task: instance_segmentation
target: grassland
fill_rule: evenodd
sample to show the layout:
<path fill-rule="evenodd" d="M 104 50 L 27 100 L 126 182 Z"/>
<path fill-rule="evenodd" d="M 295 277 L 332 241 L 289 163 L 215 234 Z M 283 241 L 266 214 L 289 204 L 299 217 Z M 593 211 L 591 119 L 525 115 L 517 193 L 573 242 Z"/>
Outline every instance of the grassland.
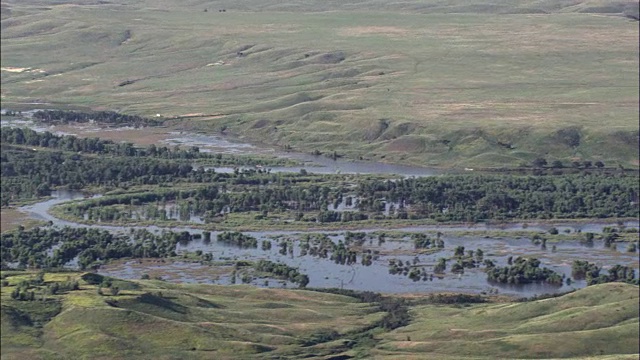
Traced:
<path fill-rule="evenodd" d="M 14 208 L 3 208 L 0 212 L 0 231 L 2 232 L 11 231 L 18 228 L 20 225 L 27 229 L 41 225 L 43 222 L 31 219 L 25 214 L 18 211 Z"/>
<path fill-rule="evenodd" d="M 638 166 L 638 26 L 622 14 L 636 14 L 637 4 L 631 1 L 491 1 L 343 1 L 282 3 L 277 1 L 218 2 L 200 1 L 124 1 L 117 3 L 85 1 L 42 2 L 31 0 L 2 2 L 2 107 L 67 107 L 107 109 L 152 116 L 180 117 L 172 122 L 175 127 L 236 135 L 254 141 L 306 151 L 337 151 L 350 157 L 438 166 L 511 166 L 543 156 L 550 160 L 601 160 L 609 165 Z"/>
<path fill-rule="evenodd" d="M 335 331 L 343 336 L 369 328 L 384 315 L 374 305 L 359 302 L 351 297 L 305 291 L 291 291 L 238 286 L 175 285 L 159 281 L 114 281 L 112 286 L 120 287 L 119 295 L 112 295 L 104 288 L 105 295 L 98 295 L 96 286 L 82 281 L 78 273 L 46 274 L 45 286 L 55 281 L 80 280 L 80 289 L 57 295 L 48 295 L 46 301 L 19 301 L 11 299 L 9 294 L 20 281 L 33 278 L 34 274 L 9 273 L 8 286 L 2 287 L 2 359 L 37 359 L 82 358 L 103 359 L 130 358 L 184 359 L 213 358 L 220 359 L 296 357 L 302 354 L 323 355 L 343 346 L 342 342 L 302 347 L 301 344 L 319 334 Z"/>
<path fill-rule="evenodd" d="M 384 335 L 373 353 L 380 357 L 411 359 L 423 358 L 427 352 L 431 358 L 444 359 L 460 359 L 575 358 L 614 359 L 635 359 L 638 355 L 638 287 L 619 284 L 607 284 L 600 286 L 589 287 L 561 297 L 524 303 L 486 304 L 468 307 L 452 306 L 418 306 L 413 309 L 413 322 L 408 326 Z"/>
<path fill-rule="evenodd" d="M 245 286 L 178 285 L 159 281 L 125 281 L 113 279 L 111 284 L 121 290 L 113 296 L 106 287 L 100 296 L 95 286 L 79 273 L 46 273 L 43 285 L 31 287 L 38 294 L 35 301 L 16 301 L 8 295 L 22 282 L 34 279 L 36 273 L 4 271 L 2 293 L 2 359 L 123 358 L 150 358 L 167 359 L 190 358 L 243 359 L 266 358 L 323 358 L 337 354 L 359 358 L 436 358 L 440 359 L 557 358 L 631 358 L 638 350 L 638 286 L 622 284 L 597 285 L 561 297 L 538 301 L 456 305 L 423 305 L 426 298 L 412 297 L 410 325 L 387 332 L 376 326 L 385 313 L 372 303 L 361 302 L 352 297 L 304 290 L 263 289 Z M 80 289 L 41 297 L 42 290 L 56 282 L 79 281 Z"/>

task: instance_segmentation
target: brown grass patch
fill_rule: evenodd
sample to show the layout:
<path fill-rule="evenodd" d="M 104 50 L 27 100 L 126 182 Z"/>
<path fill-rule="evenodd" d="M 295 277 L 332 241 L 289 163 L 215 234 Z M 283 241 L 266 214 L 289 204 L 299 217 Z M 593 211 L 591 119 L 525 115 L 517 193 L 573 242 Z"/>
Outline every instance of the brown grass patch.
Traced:
<path fill-rule="evenodd" d="M 338 34 L 344 36 L 357 36 L 376 35 L 380 35 L 392 37 L 396 37 L 405 36 L 413 34 L 413 31 L 406 29 L 394 26 L 359 26 L 355 27 L 349 27 L 343 28 L 338 31 Z"/>
<path fill-rule="evenodd" d="M 270 297 L 276 298 L 282 300 L 288 299 L 288 300 L 311 301 L 316 300 L 311 297 L 305 296 L 298 293 L 287 290 L 279 289 L 265 289 L 264 292 L 268 293 Z"/>
<path fill-rule="evenodd" d="M 138 145 L 145 146 L 153 144 L 159 144 L 163 141 L 171 137 L 167 130 L 163 128 L 140 128 L 136 129 L 128 128 L 97 128 L 80 126 L 60 125 L 51 128 L 51 131 L 60 131 L 82 137 L 98 137 L 104 140 L 111 140 L 117 142 L 130 142 Z"/>
<path fill-rule="evenodd" d="M 25 214 L 20 212 L 15 209 L 8 208 L 0 210 L 0 230 L 3 232 L 12 230 L 17 229 L 19 225 L 23 224 L 30 218 Z"/>
<path fill-rule="evenodd" d="M 424 140 L 414 137 L 402 137 L 392 141 L 386 146 L 386 150 L 389 151 L 396 152 L 415 153 L 423 151 L 425 149 Z"/>

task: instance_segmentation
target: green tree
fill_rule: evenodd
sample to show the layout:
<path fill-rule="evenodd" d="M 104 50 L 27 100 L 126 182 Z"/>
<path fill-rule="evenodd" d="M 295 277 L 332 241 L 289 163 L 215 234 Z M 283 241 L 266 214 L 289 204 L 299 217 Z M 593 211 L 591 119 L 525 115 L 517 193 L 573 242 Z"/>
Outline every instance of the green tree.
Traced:
<path fill-rule="evenodd" d="M 537 168 L 541 168 L 547 165 L 547 163 L 546 159 L 539 157 L 541 158 L 535 158 L 537 159 L 533 160 L 532 165 Z"/>
<path fill-rule="evenodd" d="M 554 168 L 563 168 L 564 166 L 562 162 L 563 161 L 557 160 L 555 160 L 553 161 L 551 166 Z"/>

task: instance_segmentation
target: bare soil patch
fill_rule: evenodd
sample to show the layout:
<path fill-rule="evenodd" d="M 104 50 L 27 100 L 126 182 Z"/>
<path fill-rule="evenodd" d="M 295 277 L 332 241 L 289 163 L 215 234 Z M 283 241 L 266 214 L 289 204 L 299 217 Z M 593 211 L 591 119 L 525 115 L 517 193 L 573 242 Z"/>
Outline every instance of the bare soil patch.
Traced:
<path fill-rule="evenodd" d="M 60 131 L 82 137 L 98 137 L 102 139 L 120 142 L 130 142 L 135 144 L 144 146 L 154 144 L 161 144 L 163 140 L 169 139 L 170 135 L 166 128 L 152 128 L 148 127 L 144 128 L 94 128 L 65 125 L 52 127 L 52 131 Z"/>

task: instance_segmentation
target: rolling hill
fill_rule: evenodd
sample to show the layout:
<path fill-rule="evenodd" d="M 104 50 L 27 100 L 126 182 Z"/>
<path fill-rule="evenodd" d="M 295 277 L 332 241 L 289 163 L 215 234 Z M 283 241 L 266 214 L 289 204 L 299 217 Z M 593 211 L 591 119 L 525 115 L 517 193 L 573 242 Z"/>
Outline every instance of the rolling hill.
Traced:
<path fill-rule="evenodd" d="M 2 1 L 2 103 L 5 108 L 61 107 L 104 109 L 151 116 L 180 117 L 172 122 L 175 127 L 216 133 L 221 131 L 253 141 L 305 151 L 336 151 L 348 157 L 434 166 L 516 166 L 542 156 L 550 160 L 601 160 L 609 165 L 638 166 L 638 48 L 637 3 L 632 1 L 531 1 L 443 1 L 435 0 L 413 1 L 185 1 L 26 1 Z"/>
<path fill-rule="evenodd" d="M 638 358 L 638 286 L 617 283 L 597 285 L 555 298 L 523 302 L 441 305 L 424 302 L 428 297 L 415 297 L 408 303 L 410 318 L 408 325 L 391 330 L 382 326 L 380 322 L 387 314 L 377 302 L 363 302 L 356 297 L 303 290 L 268 289 L 243 286 L 184 285 L 155 280 L 126 281 L 78 273 L 46 273 L 39 283 L 36 272 L 2 272 L 2 359 L 58 359 L 67 358 L 120 359 L 154 358 L 161 359 L 197 358 L 238 359 L 307 358 L 322 359 L 335 358 L 424 358 L 425 354 L 437 359 L 560 358 Z M 36 293 L 34 300 L 17 300 L 10 296 L 19 287 L 23 289 Z M 51 289 L 60 284 L 53 295 Z"/>

